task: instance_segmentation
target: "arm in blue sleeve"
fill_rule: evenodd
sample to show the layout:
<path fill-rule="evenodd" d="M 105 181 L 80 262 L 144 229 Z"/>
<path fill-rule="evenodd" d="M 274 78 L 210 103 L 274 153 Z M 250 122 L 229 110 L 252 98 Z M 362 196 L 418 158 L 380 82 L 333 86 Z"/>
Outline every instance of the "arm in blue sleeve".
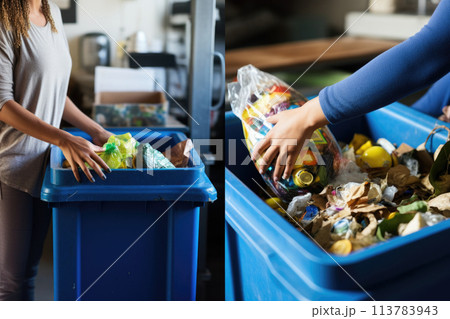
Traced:
<path fill-rule="evenodd" d="M 449 73 L 434 84 L 427 92 L 424 96 L 412 105 L 412 108 L 435 117 L 437 117 L 443 114 L 443 107 L 450 105 L 450 73 Z"/>
<path fill-rule="evenodd" d="M 324 88 L 319 94 L 319 98 L 323 111 L 329 122 L 333 123 L 365 113 L 369 112 L 389 104 L 405 96 L 430 85 L 442 77 L 450 71 L 450 0 L 442 0 L 427 25 L 417 34 L 374 59 L 351 76 L 344 80 L 332 86 Z"/>

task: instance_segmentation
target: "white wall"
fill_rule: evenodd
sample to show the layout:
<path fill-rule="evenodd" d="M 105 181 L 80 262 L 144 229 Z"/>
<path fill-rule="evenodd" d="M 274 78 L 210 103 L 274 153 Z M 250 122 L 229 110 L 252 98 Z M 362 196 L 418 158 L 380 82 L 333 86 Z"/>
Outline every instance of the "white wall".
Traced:
<path fill-rule="evenodd" d="M 73 62 L 73 71 L 79 69 L 79 37 L 90 32 L 98 32 L 107 33 L 117 41 L 124 41 L 124 39 L 139 30 L 145 31 L 150 42 L 160 41 L 164 40 L 164 24 L 168 5 L 168 0 L 76 0 L 80 4 L 77 8 L 77 24 L 65 24 L 65 29 L 68 39 Z M 112 61 L 113 65 L 117 65 L 117 46 L 111 38 L 111 47 Z"/>

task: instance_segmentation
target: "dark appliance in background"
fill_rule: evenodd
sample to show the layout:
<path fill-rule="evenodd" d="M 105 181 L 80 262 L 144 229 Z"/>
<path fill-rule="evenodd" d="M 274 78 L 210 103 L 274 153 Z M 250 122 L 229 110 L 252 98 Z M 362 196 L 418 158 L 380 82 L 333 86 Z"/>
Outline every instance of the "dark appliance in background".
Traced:
<path fill-rule="evenodd" d="M 83 70 L 89 73 L 94 73 L 96 66 L 109 66 L 111 57 L 110 48 L 110 43 L 109 39 L 107 35 L 102 33 L 90 33 L 83 35 L 80 39 L 80 65 Z"/>

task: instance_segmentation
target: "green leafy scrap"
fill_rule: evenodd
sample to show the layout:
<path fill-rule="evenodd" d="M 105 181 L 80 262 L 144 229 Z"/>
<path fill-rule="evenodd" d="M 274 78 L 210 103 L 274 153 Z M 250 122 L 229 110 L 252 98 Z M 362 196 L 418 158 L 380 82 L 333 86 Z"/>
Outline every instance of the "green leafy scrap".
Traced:
<path fill-rule="evenodd" d="M 379 223 L 377 231 L 377 238 L 382 241 L 385 241 L 385 234 L 388 233 L 395 235 L 398 235 L 398 226 L 403 223 L 409 223 L 414 217 L 416 213 L 406 213 L 404 214 L 398 214 L 393 217 L 394 218 L 389 219 L 385 219 L 380 223 Z"/>
<path fill-rule="evenodd" d="M 443 147 L 431 168 L 429 176 L 429 180 L 431 184 L 435 189 L 434 196 L 438 196 L 439 195 L 450 191 L 450 171 L 449 173 L 450 165 L 450 142 L 447 142 Z"/>

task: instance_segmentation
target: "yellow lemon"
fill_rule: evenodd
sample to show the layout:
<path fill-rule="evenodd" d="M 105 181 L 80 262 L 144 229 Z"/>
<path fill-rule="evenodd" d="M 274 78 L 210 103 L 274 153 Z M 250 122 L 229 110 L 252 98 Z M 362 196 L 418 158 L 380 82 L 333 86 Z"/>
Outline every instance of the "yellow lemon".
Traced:
<path fill-rule="evenodd" d="M 369 148 L 363 153 L 361 157 L 361 161 L 367 166 L 370 168 L 387 168 L 391 167 L 392 163 L 392 159 L 388 152 L 383 148 L 379 146 L 374 146 Z"/>
<path fill-rule="evenodd" d="M 355 153 L 356 155 L 360 155 L 364 153 L 365 151 L 373 146 L 371 141 L 370 140 L 366 142 L 358 149 L 357 149 Z"/>

